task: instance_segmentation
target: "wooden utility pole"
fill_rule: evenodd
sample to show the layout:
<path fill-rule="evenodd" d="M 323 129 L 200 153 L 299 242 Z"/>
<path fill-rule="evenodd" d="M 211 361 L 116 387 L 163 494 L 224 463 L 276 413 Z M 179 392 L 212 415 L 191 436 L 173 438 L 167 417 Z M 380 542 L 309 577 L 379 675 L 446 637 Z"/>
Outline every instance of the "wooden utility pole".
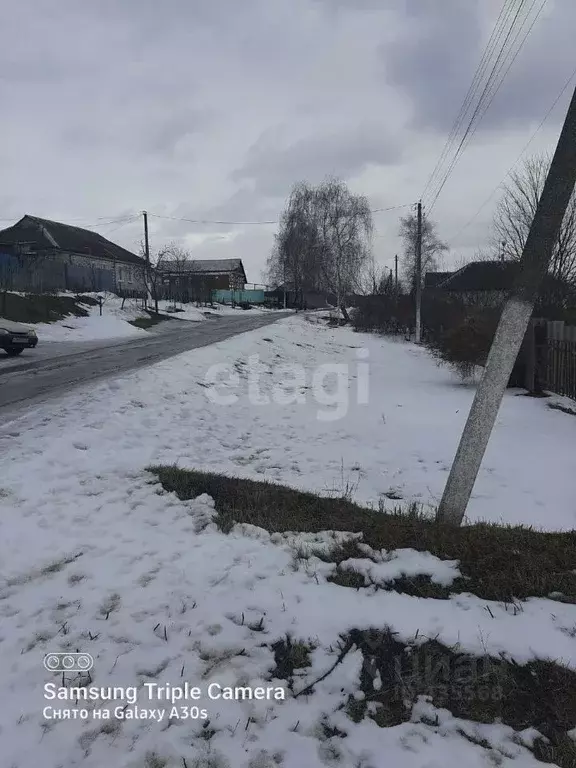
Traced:
<path fill-rule="evenodd" d="M 504 307 L 490 351 L 484 373 L 478 388 L 466 423 L 437 514 L 438 521 L 458 525 L 462 522 L 504 393 L 529 323 L 540 286 L 548 271 L 553 251 L 564 216 L 576 183 L 576 93 L 575 89 L 529 232 L 524 247 L 520 263 L 520 273 L 515 282 L 510 296 Z"/>
<path fill-rule="evenodd" d="M 145 280 L 146 286 L 146 290 L 145 307 L 147 306 L 148 298 L 148 290 L 151 283 L 150 256 L 149 242 L 148 225 L 148 216 L 146 211 L 143 211 L 144 229 L 145 255 L 146 267 L 145 265 L 146 276 Z"/>
<path fill-rule="evenodd" d="M 417 224 L 416 247 L 416 261 L 415 265 L 416 281 L 416 294 L 415 298 L 416 304 L 416 314 L 415 343 L 421 344 L 421 311 L 422 289 L 422 204 L 418 201 L 417 208 Z"/>
<path fill-rule="evenodd" d="M 398 291 L 398 255 L 396 254 L 394 258 L 395 258 L 395 288 L 396 294 Z"/>

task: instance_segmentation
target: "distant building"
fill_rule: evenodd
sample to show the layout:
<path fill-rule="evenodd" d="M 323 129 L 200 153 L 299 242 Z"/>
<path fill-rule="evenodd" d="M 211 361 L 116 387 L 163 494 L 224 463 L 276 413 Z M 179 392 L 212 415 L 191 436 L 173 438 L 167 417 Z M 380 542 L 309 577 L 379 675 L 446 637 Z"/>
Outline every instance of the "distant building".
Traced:
<path fill-rule="evenodd" d="M 450 275 L 447 279 L 440 282 L 437 287 L 452 294 L 458 294 L 459 298 L 472 302 L 477 302 L 480 298 L 486 303 L 498 305 L 504 300 L 513 283 L 519 269 L 518 263 L 514 262 L 490 261 L 473 261 Z"/>
<path fill-rule="evenodd" d="M 0 251 L 5 250 L 18 258 L 20 269 L 15 278 L 15 288 L 26 282 L 24 289 L 67 290 L 82 292 L 110 290 L 136 296 L 145 295 L 145 261 L 140 257 L 108 240 L 101 235 L 86 229 L 29 215 L 26 215 L 11 227 L 0 231 Z"/>
<path fill-rule="evenodd" d="M 519 261 L 472 261 L 453 273 L 427 273 L 425 277 L 431 280 L 430 290 L 437 296 L 453 297 L 468 304 L 480 304 L 487 306 L 498 307 L 504 302 L 513 286 L 514 282 L 520 271 L 521 267 Z M 540 294 L 541 301 L 547 301 L 553 304 L 560 304 L 572 289 L 569 285 L 549 274 L 545 278 L 541 287 Z M 434 280 L 435 276 L 448 275 L 445 279 Z"/>
<path fill-rule="evenodd" d="M 222 259 L 218 260 L 166 260 L 156 268 L 162 285 L 162 293 L 165 298 L 186 302 L 191 301 L 210 301 L 213 290 L 238 291 L 242 290 L 247 282 L 245 270 L 241 259 Z"/>
<path fill-rule="evenodd" d="M 445 281 L 455 273 L 452 272 L 426 272 L 424 276 L 424 289 L 431 289 L 435 288 L 439 285 Z"/>

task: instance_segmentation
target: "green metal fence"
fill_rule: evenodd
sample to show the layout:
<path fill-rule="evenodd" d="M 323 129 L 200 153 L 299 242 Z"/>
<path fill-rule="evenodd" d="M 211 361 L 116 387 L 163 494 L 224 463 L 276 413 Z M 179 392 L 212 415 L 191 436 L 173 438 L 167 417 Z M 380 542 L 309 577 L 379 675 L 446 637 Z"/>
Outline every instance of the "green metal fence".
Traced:
<path fill-rule="evenodd" d="M 212 300 L 217 303 L 230 304 L 234 303 L 239 304 L 243 303 L 258 304 L 263 304 L 265 300 L 265 294 L 264 290 L 233 290 L 214 289 L 212 292 Z"/>

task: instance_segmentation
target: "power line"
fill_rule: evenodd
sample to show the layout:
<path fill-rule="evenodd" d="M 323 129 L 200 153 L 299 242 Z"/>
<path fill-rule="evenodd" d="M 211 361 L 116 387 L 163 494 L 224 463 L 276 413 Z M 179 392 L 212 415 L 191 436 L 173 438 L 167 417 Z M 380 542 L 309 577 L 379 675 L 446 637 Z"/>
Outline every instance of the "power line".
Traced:
<path fill-rule="evenodd" d="M 475 73 L 472 81 L 441 154 L 428 180 L 422 193 L 422 198 L 424 198 L 428 189 L 432 183 L 449 153 L 456 138 L 457 133 L 474 98 L 485 72 L 488 62 L 503 31 L 506 21 L 512 10 L 512 0 L 506 0 L 502 7 Z M 508 3 L 508 10 L 505 9 Z"/>
<path fill-rule="evenodd" d="M 116 218 L 111 219 L 107 221 L 98 221 L 93 223 L 87 224 L 83 224 L 82 228 L 92 228 L 96 227 L 107 226 L 111 224 L 118 224 L 123 225 L 129 221 L 138 217 L 136 215 L 132 214 L 133 215 Z"/>
<path fill-rule="evenodd" d="M 239 226 L 246 225 L 276 225 L 280 223 L 280 219 L 270 220 L 248 221 L 214 220 L 196 219 L 156 214 L 148 212 L 148 215 L 155 218 L 199 224 L 235 225 Z M 117 224 L 119 225 L 108 232 L 110 233 L 138 219 L 140 214 L 131 214 L 117 217 L 99 217 L 97 221 L 82 224 L 82 228 L 86 228 L 105 227 L 112 224 Z M 412 206 L 413 202 L 405 204 L 380 208 L 372 209 L 370 213 L 378 213 L 401 209 Z M 74 218 L 72 219 L 67 219 L 67 222 L 85 222 L 85 218 Z M 0 221 L 14 221 L 13 217 L 0 218 Z"/>
<path fill-rule="evenodd" d="M 429 211 L 432 210 L 437 200 L 461 155 L 464 151 L 468 140 L 472 138 L 492 99 L 488 103 L 477 121 L 476 120 L 481 108 L 485 106 L 484 99 L 488 97 L 495 81 L 509 55 L 510 51 L 502 58 L 515 25 L 525 4 L 525 0 L 521 0 L 510 26 L 482 93 L 453 159 L 429 207 Z M 534 0 L 526 17 L 521 21 L 520 29 L 523 27 L 535 2 Z M 509 68 L 508 67 L 497 87 L 497 91 L 501 87 Z M 521 45 L 525 42 L 528 33 Z"/>
<path fill-rule="evenodd" d="M 398 205 L 385 208 L 376 209 L 372 209 L 370 213 L 376 213 L 390 211 L 408 207 L 412 207 L 415 203 L 408 203 L 406 204 Z"/>
<path fill-rule="evenodd" d="M 276 225 L 280 223 L 280 219 L 270 220 L 248 221 L 209 220 L 203 219 L 194 219 L 182 217 L 178 217 L 156 214 L 148 212 L 148 215 L 155 218 L 199 224 L 239 225 L 237 226 L 248 225 Z M 372 209 L 370 213 L 380 213 L 395 210 L 412 206 L 413 203 L 404 204 L 382 208 Z"/>
<path fill-rule="evenodd" d="M 530 26 L 512 57 L 504 73 L 497 84 L 495 89 L 490 95 L 490 88 L 488 91 L 488 100 L 483 109 L 476 123 L 471 131 L 467 141 L 463 140 L 463 146 L 460 154 L 457 153 L 430 207 L 431 211 L 460 156 L 469 142 L 473 137 L 486 113 L 500 89 L 505 79 L 536 23 L 545 5 L 546 0 L 542 0 L 540 7 Z M 496 72 L 494 80 L 498 77 L 511 54 L 514 46 L 523 28 L 533 9 L 536 4 L 537 0 L 532 0 L 532 3 L 512 42 L 512 47 L 505 56 L 500 66 Z"/>
<path fill-rule="evenodd" d="M 83 226 L 104 226 L 111 223 L 125 219 L 127 215 L 117 216 L 116 217 L 108 216 L 98 217 L 96 223 L 86 224 Z M 85 222 L 88 217 L 79 217 L 75 218 L 68 218 L 67 221 L 70 222 Z M 0 217 L 0 221 L 9 221 L 20 220 L 15 216 L 11 217 Z M 46 220 L 55 220 L 50 218 Z M 105 219 L 110 221 L 102 221 Z M 47 218 L 45 217 L 37 217 L 40 218 Z"/>
<path fill-rule="evenodd" d="M 132 223 L 139 219 L 139 215 L 134 215 L 121 223 L 110 230 L 106 231 L 105 234 L 108 235 L 127 225 L 128 224 Z"/>
<path fill-rule="evenodd" d="M 507 44 L 511 32 L 520 12 L 524 6 L 526 0 L 520 0 L 520 3 L 512 20 L 510 26 L 498 53 L 483 89 L 465 131 L 450 165 L 438 187 L 435 195 L 430 206 L 431 211 L 437 198 L 450 175 L 463 149 L 467 138 L 488 90 L 491 86 L 498 64 Z M 498 35 L 498 41 L 500 40 L 507 18 Z M 507 12 L 507 17 L 511 14 Z"/>
<path fill-rule="evenodd" d="M 500 82 L 491 96 L 486 106 L 479 119 L 480 122 L 497 94 L 508 73 L 511 68 L 538 20 L 546 4 L 546 0 L 542 0 L 541 4 L 525 35 L 513 56 Z M 532 4 L 529 10 L 525 21 L 526 21 L 535 5 L 538 0 L 533 0 Z M 517 32 L 512 45 L 514 45 L 523 27 L 525 22 L 523 23 Z M 501 71 L 502 67 L 498 70 Z"/>
<path fill-rule="evenodd" d="M 155 218 L 193 223 L 198 224 L 210 224 L 233 225 L 266 225 L 277 224 L 278 220 L 256 221 L 235 221 L 213 220 L 203 220 L 169 216 L 156 214 L 148 212 L 148 215 Z"/>
<path fill-rule="evenodd" d="M 538 126 L 529 139 L 512 165 L 507 171 L 505 175 L 470 219 L 448 242 L 452 242 L 458 238 L 470 225 L 478 216 L 494 196 L 501 186 L 506 177 L 510 174 L 534 140 L 546 122 L 564 94 L 572 81 L 576 76 L 576 67 L 566 81 L 561 90 L 548 110 Z"/>

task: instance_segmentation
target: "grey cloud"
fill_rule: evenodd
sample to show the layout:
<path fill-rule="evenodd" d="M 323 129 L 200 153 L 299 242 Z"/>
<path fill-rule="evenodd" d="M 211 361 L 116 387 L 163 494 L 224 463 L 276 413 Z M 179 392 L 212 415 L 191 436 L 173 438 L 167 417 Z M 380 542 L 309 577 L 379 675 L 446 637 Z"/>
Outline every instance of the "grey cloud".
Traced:
<path fill-rule="evenodd" d="M 192 109 L 165 113 L 162 109 L 146 115 L 145 104 L 139 104 L 120 114 L 114 114 L 103 124 L 98 123 L 98 113 L 88 109 L 80 115 L 60 132 L 60 139 L 64 145 L 77 149 L 104 150 L 108 148 L 121 149 L 132 154 L 143 153 L 168 157 L 173 157 L 179 143 L 186 138 L 199 134 L 209 129 L 212 117 L 211 113 Z"/>
<path fill-rule="evenodd" d="M 284 202 L 282 198 L 265 197 L 258 191 L 247 186 L 242 186 L 218 205 L 207 209 L 203 217 L 211 220 L 243 222 L 250 221 L 274 221 L 278 219 Z M 223 225 L 221 231 L 231 231 L 238 228 L 233 225 L 229 226 Z"/>
<path fill-rule="evenodd" d="M 208 128 L 210 124 L 208 114 L 190 109 L 182 112 L 156 116 L 155 125 L 148 126 L 149 135 L 143 143 L 143 148 L 155 152 L 172 152 L 180 140 L 188 136 Z"/>
<path fill-rule="evenodd" d="M 0 9 L 3 44 L 0 50 L 0 155 L 6 199 L 0 216 L 27 212 L 73 220 L 86 215 L 86 221 L 144 208 L 174 217 L 243 221 L 276 219 L 294 182 L 305 179 L 316 183 L 329 173 L 348 179 L 359 189 L 391 191 L 382 206 L 405 202 L 420 191 L 413 188 L 432 167 L 480 57 L 481 30 L 486 28 L 486 3 L 494 9 L 498 0 L 261 0 L 165 0 L 102 0 L 80 3 L 75 0 L 29 0 L 25 3 L 4 3 Z M 488 169 L 497 140 L 514 121 L 542 115 L 571 69 L 576 7 L 574 0 L 558 0 L 556 13 L 539 24 L 486 118 L 491 144 L 478 162 Z M 254 280 L 271 248 L 274 226 L 203 225 L 150 217 L 152 247 L 200 233 L 207 237 L 193 248 L 197 256 L 243 257 Z M 134 250 L 142 234 L 140 221 L 110 231 L 110 238 Z M 394 254 L 396 226 L 384 227 L 378 248 Z M 441 226 L 450 232 L 458 204 L 457 199 Z M 408 106 L 413 106 L 413 124 L 407 124 Z"/>
<path fill-rule="evenodd" d="M 477 1 L 464 3 L 459 0 L 445 0 L 440 7 L 434 0 L 412 1 L 406 3 L 406 11 L 412 15 L 412 20 L 393 44 L 381 49 L 381 57 L 388 82 L 403 91 L 413 106 L 413 128 L 448 132 L 451 128 L 470 85 L 497 15 L 486 18 L 486 5 Z M 540 18 L 510 70 L 500 90 L 483 118 L 478 130 L 482 132 L 518 127 L 544 115 L 573 66 L 573 31 L 576 27 L 576 3 L 556 3 L 550 16 Z"/>
<path fill-rule="evenodd" d="M 268 196 L 286 197 L 294 181 L 306 180 L 316 184 L 327 175 L 335 175 L 345 179 L 359 174 L 370 165 L 388 165 L 400 162 L 402 155 L 402 147 L 397 137 L 390 137 L 384 125 L 363 123 L 355 127 L 324 132 L 310 138 L 302 139 L 285 148 L 273 147 L 270 136 L 264 136 L 248 151 L 245 163 L 231 174 L 231 178 L 236 181 L 254 180 L 256 191 Z"/>
<path fill-rule="evenodd" d="M 443 130 L 450 127 L 454 117 L 453 111 L 461 102 L 469 84 L 476 65 L 481 33 L 477 11 L 478 1 L 463 3 L 459 0 L 445 0 L 440 11 L 437 2 L 425 0 L 417 5 L 412 2 L 406 3 L 405 10 L 412 18 L 405 24 L 405 32 L 390 44 L 380 48 L 385 74 L 389 83 L 402 89 L 412 102 L 414 113 L 414 122 L 420 127 L 427 127 Z"/>

